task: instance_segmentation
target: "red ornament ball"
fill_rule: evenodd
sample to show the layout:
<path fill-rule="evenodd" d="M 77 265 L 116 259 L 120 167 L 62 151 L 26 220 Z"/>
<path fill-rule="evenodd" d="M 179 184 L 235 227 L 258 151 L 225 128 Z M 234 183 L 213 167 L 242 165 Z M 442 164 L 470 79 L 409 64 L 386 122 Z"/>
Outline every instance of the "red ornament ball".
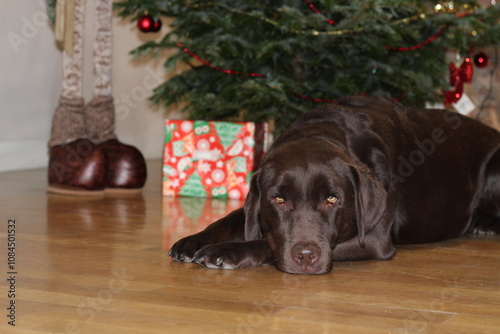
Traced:
<path fill-rule="evenodd" d="M 152 17 L 148 14 L 144 14 L 139 18 L 137 22 L 137 26 L 139 30 L 145 33 L 152 31 L 154 25 L 154 21 Z"/>
<path fill-rule="evenodd" d="M 160 31 L 160 30 L 162 26 L 162 20 L 161 22 L 160 18 L 154 18 L 153 21 L 153 25 L 150 31 L 152 32 L 156 32 Z"/>
<path fill-rule="evenodd" d="M 482 68 L 487 66 L 489 61 L 489 57 L 486 53 L 482 52 L 478 52 L 474 57 L 474 63 L 477 67 Z"/>

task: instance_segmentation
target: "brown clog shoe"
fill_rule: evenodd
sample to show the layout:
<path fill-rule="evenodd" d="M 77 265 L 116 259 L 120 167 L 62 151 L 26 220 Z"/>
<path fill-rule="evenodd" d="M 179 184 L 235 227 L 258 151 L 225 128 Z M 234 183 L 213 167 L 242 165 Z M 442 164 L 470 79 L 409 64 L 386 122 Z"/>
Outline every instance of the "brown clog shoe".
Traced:
<path fill-rule="evenodd" d="M 51 146 L 49 152 L 48 191 L 52 193 L 80 196 L 104 196 L 104 189 L 106 185 L 107 175 L 107 169 L 106 156 L 102 147 L 97 146 L 87 139 L 79 139 L 67 144 Z"/>
<path fill-rule="evenodd" d="M 107 164 L 107 178 L 105 188 L 106 193 L 123 194 L 140 192 L 146 181 L 147 175 L 147 171 L 145 159 L 139 150 L 132 146 L 124 144 L 115 139 L 111 139 L 100 144 L 105 153 Z"/>

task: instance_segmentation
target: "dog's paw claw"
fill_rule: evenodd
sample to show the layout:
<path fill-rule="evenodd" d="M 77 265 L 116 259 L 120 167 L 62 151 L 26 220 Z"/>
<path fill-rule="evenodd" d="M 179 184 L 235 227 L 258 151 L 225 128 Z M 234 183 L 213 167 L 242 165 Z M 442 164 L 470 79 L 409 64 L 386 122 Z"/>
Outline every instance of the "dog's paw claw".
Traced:
<path fill-rule="evenodd" d="M 181 262 L 192 262 L 191 257 L 187 256 L 186 254 L 177 252 L 172 249 L 168 252 L 168 256 L 170 256 L 174 261 Z"/>
<path fill-rule="evenodd" d="M 220 269 L 221 267 L 221 265 L 217 264 L 217 260 L 216 263 L 216 264 L 211 263 L 206 257 L 202 256 L 195 256 L 192 262 L 205 267 L 207 268 L 216 269 Z"/>
<path fill-rule="evenodd" d="M 216 269 L 234 269 L 238 266 L 228 263 L 224 255 L 218 254 L 216 247 L 211 247 L 209 246 L 199 250 L 193 257 L 192 262 L 198 264 L 207 268 Z"/>
<path fill-rule="evenodd" d="M 211 242 L 201 233 L 199 233 L 194 235 L 184 238 L 176 242 L 171 248 L 168 253 L 168 256 L 172 257 L 173 261 L 186 262 L 193 262 L 194 256 L 198 250 Z"/>
<path fill-rule="evenodd" d="M 198 256 L 197 255 L 196 253 L 191 260 L 191 262 L 198 264 L 200 264 L 201 265 L 203 261 L 202 257 Z"/>
<path fill-rule="evenodd" d="M 256 267 L 270 261 L 265 257 L 252 257 L 251 249 L 253 249 L 251 245 L 247 248 L 245 248 L 243 243 L 235 242 L 225 242 L 221 243 L 207 245 L 198 250 L 192 255 L 174 250 L 173 254 L 173 258 L 179 261 L 196 263 L 207 268 L 222 269 L 235 269 L 249 267 Z"/>

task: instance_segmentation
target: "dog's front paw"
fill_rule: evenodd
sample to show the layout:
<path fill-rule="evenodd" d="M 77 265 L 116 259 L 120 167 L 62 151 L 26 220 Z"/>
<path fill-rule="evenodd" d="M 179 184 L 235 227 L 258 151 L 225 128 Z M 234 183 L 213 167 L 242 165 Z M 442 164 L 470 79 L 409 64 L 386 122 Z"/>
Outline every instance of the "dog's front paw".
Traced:
<path fill-rule="evenodd" d="M 225 242 L 208 245 L 197 251 L 192 259 L 193 262 L 208 268 L 236 269 L 240 268 L 255 267 L 265 264 L 272 264 L 273 260 L 272 254 L 265 241 L 263 240 L 257 240 L 259 241 L 235 242 Z"/>
<path fill-rule="evenodd" d="M 238 249 L 237 244 L 239 243 L 227 242 L 209 245 L 208 245 L 197 251 L 193 257 L 192 262 L 199 264 L 208 268 L 212 268 L 233 269 L 240 268 L 240 266 L 244 257 Z"/>
<path fill-rule="evenodd" d="M 168 255 L 172 257 L 172 259 L 176 261 L 187 262 L 192 262 L 193 257 L 198 250 L 211 243 L 208 237 L 203 234 L 203 232 L 201 232 L 181 239 L 174 244 L 169 251 Z"/>

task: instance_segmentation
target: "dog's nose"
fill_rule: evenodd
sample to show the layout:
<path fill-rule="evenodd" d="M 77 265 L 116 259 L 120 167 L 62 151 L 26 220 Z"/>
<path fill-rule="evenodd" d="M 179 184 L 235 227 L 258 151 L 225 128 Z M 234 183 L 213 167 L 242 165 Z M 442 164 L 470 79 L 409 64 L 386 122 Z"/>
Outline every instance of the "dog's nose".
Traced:
<path fill-rule="evenodd" d="M 298 244 L 293 247 L 291 251 L 292 259 L 298 264 L 302 266 L 310 266 L 316 263 L 320 258 L 321 254 L 321 250 L 318 246 L 310 244 Z"/>

